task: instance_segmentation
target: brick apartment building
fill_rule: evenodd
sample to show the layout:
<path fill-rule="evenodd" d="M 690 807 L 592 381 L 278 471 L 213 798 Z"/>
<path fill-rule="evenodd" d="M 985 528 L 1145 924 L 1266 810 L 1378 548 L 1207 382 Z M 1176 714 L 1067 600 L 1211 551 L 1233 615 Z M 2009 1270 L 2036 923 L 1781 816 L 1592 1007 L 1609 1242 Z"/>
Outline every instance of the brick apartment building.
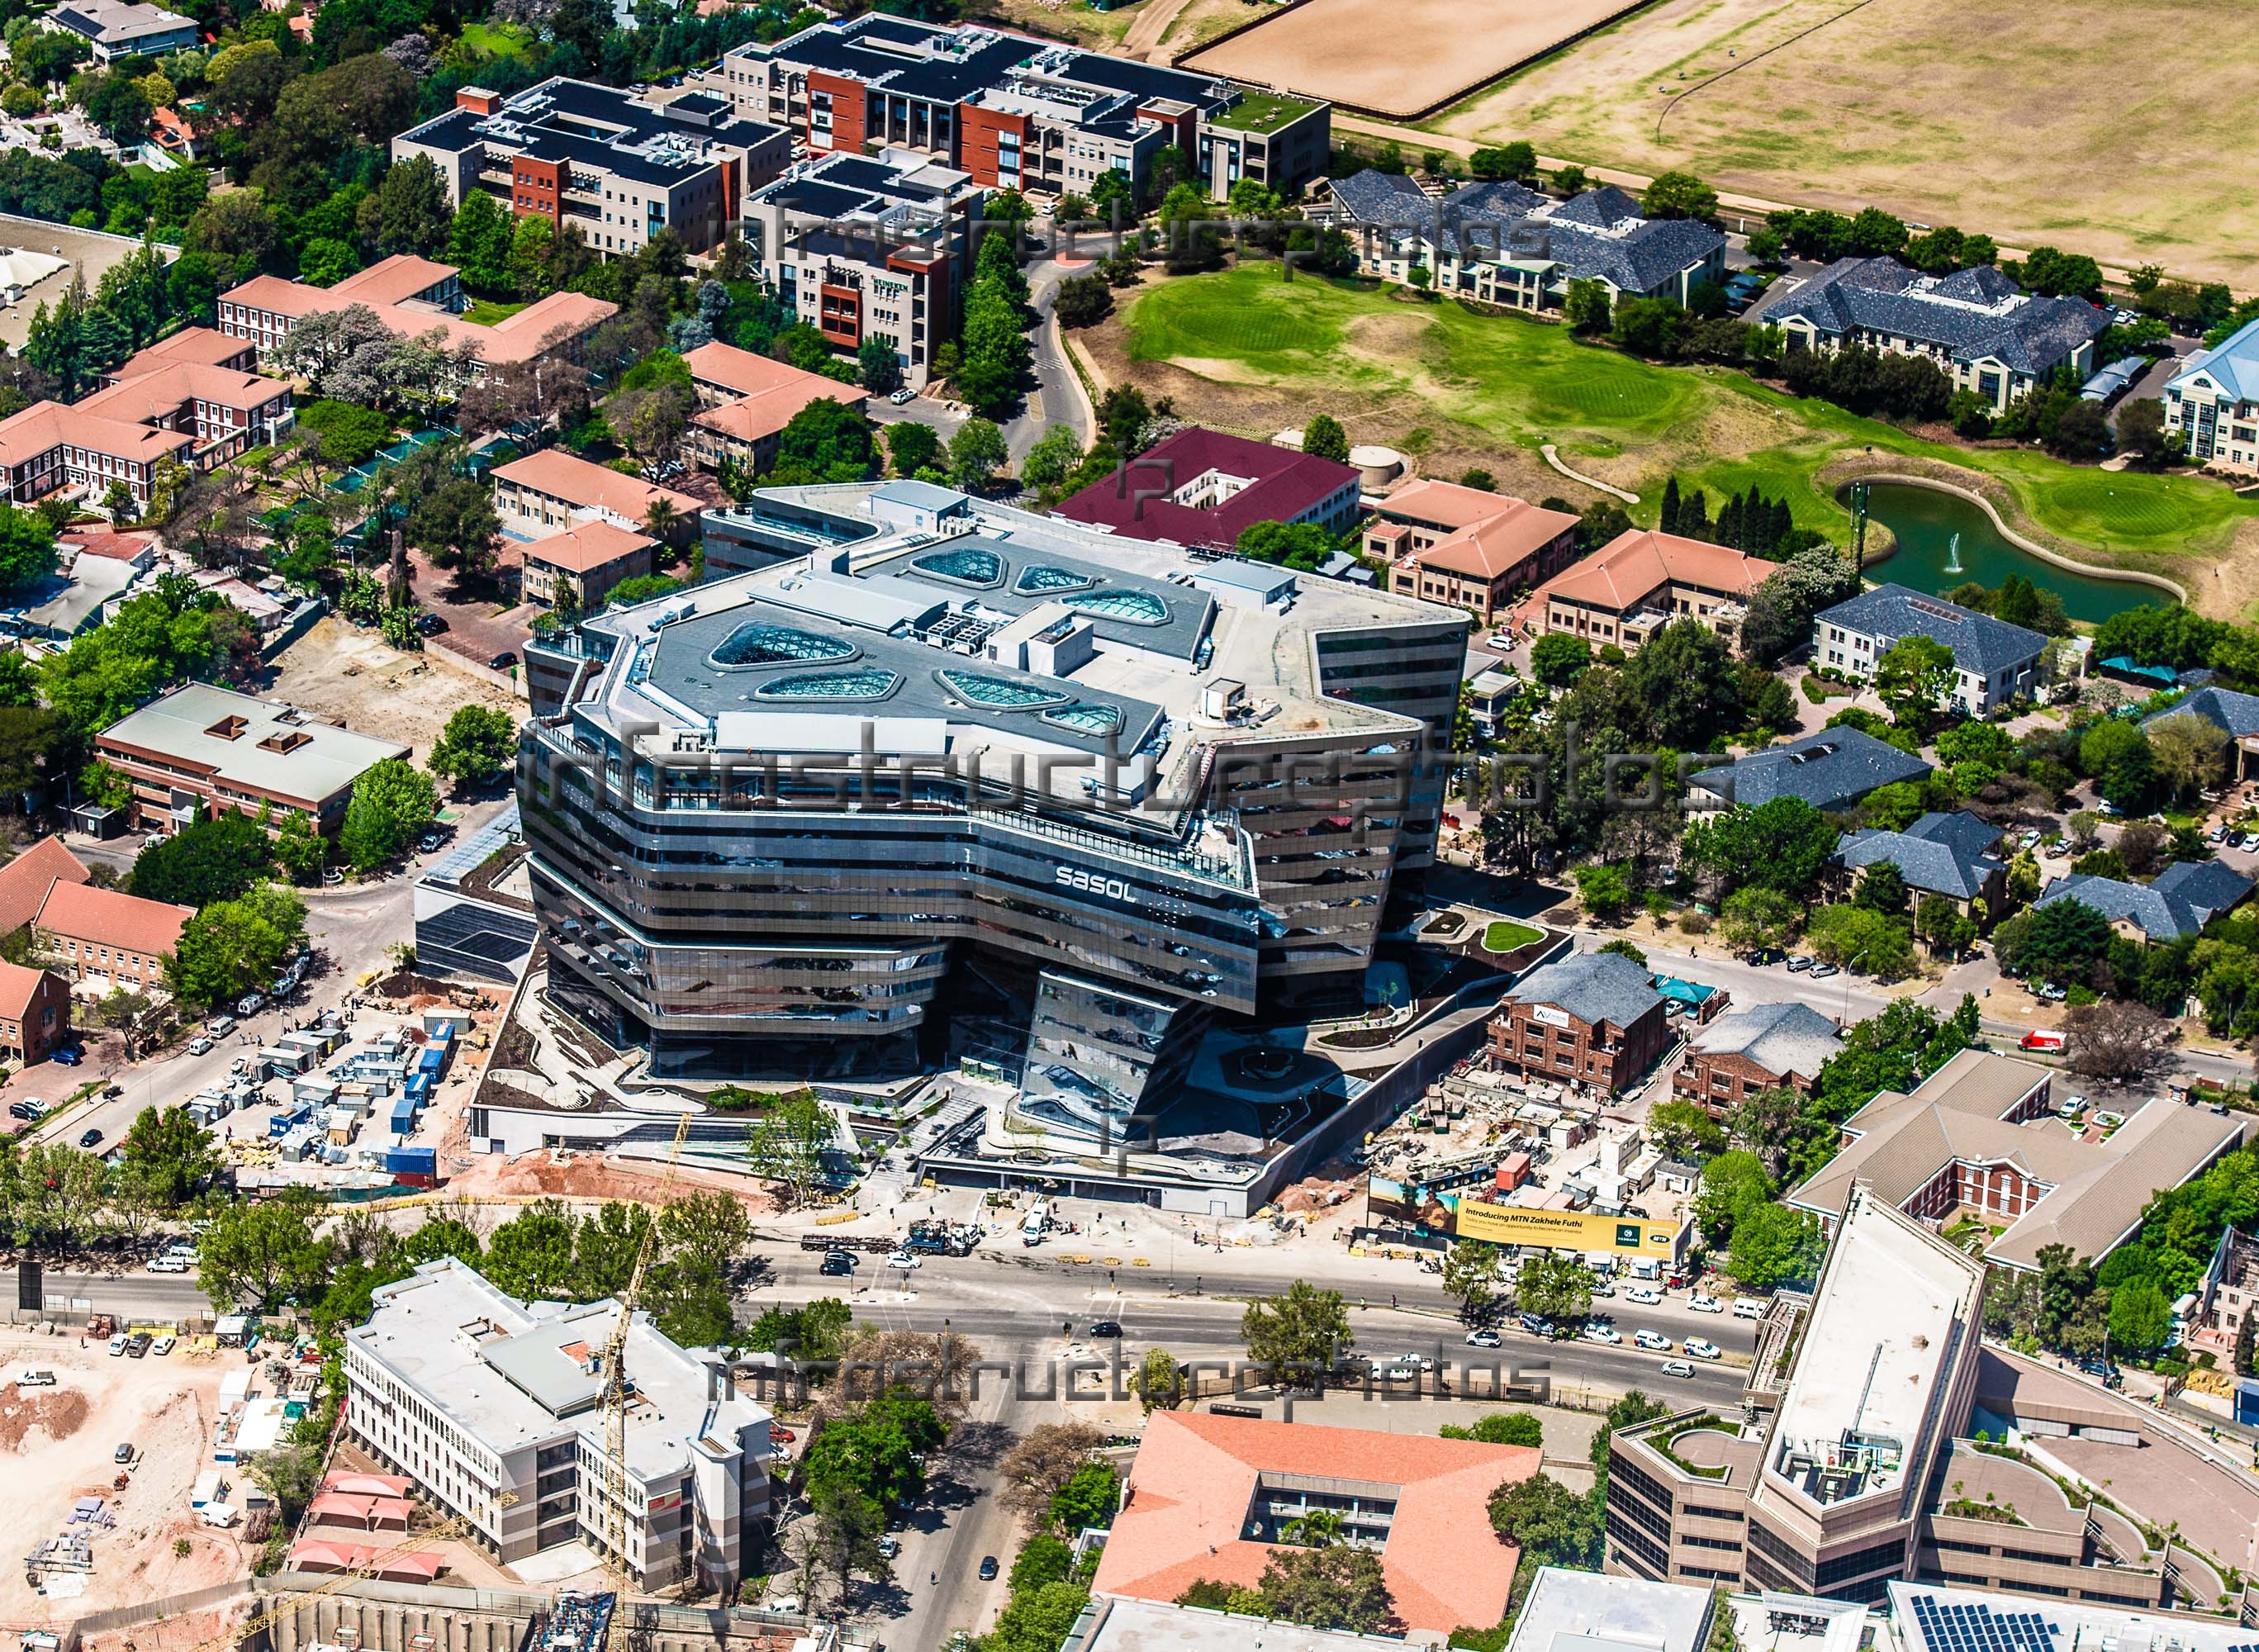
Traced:
<path fill-rule="evenodd" d="M 1459 485 L 1421 479 L 1386 499 L 1364 532 L 1365 550 L 1389 564 L 1388 589 L 1471 610 L 1483 624 L 1492 623 L 1517 595 L 1565 567 L 1575 556 L 1578 517 L 1521 500 Z"/>
<path fill-rule="evenodd" d="M 1617 953 L 1594 952 L 1571 956 L 1534 972 L 1506 995 L 1489 1027 L 1488 1057 L 1492 1069 L 1554 1081 L 1587 1093 L 1613 1094 L 1650 1070 L 1671 1043 L 1665 997 L 1656 990 L 1648 971 Z"/>
<path fill-rule="evenodd" d="M 1841 1049 L 1842 1040 L 1835 1021 L 1802 1002 L 1762 1003 L 1728 1011 L 1695 1035 L 1672 1081 L 1675 1096 L 1703 1106 L 1714 1117 L 1722 1119 L 1753 1094 L 1763 1090 L 1784 1087 L 1811 1095 L 1820 1067 Z"/>
<path fill-rule="evenodd" d="M 0 1055 L 28 1065 L 43 1060 L 68 1038 L 70 1029 L 68 986 L 51 971 L 0 962 Z"/>

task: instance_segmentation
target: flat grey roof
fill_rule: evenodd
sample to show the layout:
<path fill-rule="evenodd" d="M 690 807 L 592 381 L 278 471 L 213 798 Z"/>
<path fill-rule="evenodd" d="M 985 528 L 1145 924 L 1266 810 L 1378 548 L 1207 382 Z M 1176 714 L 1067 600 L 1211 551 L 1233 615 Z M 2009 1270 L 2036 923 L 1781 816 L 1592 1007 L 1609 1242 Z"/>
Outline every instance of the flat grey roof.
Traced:
<path fill-rule="evenodd" d="M 1411 1644 L 1397 1637 L 1317 1628 L 1217 1610 L 1114 1596 L 1094 1596 L 1062 1644 L 1060 1652 L 1379 1652 Z"/>
<path fill-rule="evenodd" d="M 1626 1577 L 1600 1575 L 1549 1566 L 1541 1569 L 1516 1622 L 1507 1652 L 1576 1652 L 1579 1649 L 1615 1647 L 1641 1648 L 1641 1652 L 1700 1652 L 1712 1605 L 1709 1589 Z"/>
<path fill-rule="evenodd" d="M 103 731 L 100 739 L 156 753 L 210 774 L 212 778 L 267 793 L 317 801 L 350 788 L 361 773 L 382 759 L 408 757 L 410 747 L 323 723 L 283 702 L 260 699 L 210 684 L 192 682 L 160 697 Z M 212 731 L 232 716 L 244 719 L 243 727 L 231 737 Z"/>

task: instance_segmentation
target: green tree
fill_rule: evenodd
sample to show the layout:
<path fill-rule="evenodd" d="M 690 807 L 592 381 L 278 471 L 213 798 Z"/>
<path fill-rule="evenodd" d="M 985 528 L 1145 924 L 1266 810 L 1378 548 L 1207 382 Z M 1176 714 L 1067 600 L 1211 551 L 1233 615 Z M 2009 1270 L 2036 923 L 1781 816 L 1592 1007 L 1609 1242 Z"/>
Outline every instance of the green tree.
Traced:
<path fill-rule="evenodd" d="M 1806 929 L 1806 940 L 1814 955 L 1830 963 L 1885 980 L 1900 979 L 1914 969 L 1911 929 L 1904 920 L 1856 905 L 1824 906 L 1811 915 Z"/>
<path fill-rule="evenodd" d="M 1697 1164 L 1725 1150 L 1728 1140 L 1726 1129 L 1698 1102 L 1676 1098 L 1655 1105 L 1650 1111 L 1646 1131 L 1660 1150 L 1670 1158 Z"/>
<path fill-rule="evenodd" d="M 264 988 L 297 951 L 304 939 L 305 908 L 296 895 L 285 887 L 267 883 L 250 889 L 239 898 L 211 902 L 185 922 L 167 974 L 176 993 L 193 1003 L 214 1006 Z"/>
<path fill-rule="evenodd" d="M 1854 899 L 1855 905 L 1868 910 L 1886 915 L 1897 915 L 1906 912 L 1909 894 L 1902 872 L 1895 864 L 1887 860 L 1871 863 L 1861 874 Z"/>
<path fill-rule="evenodd" d="M 1770 1201 L 1750 1208 L 1735 1226 L 1728 1262 L 1728 1270 L 1740 1284 L 1753 1291 L 1769 1291 L 1788 1283 L 1807 1283 L 1815 1278 L 1826 1246 L 1825 1232 L 1818 1216 Z"/>
<path fill-rule="evenodd" d="M 940 438 L 931 427 L 916 422 L 901 422 L 887 427 L 887 450 L 895 474 L 905 478 L 915 477 L 923 470 L 935 467 L 943 450 Z M 1065 434 L 1072 443 L 1072 432 L 1061 426 L 1056 431 L 1047 433 L 1046 441 L 1051 434 Z"/>
<path fill-rule="evenodd" d="M 539 1200 L 496 1228 L 489 1237 L 482 1266 L 487 1278 L 507 1294 L 523 1300 L 568 1300 L 579 1299 L 580 1271 L 576 1257 L 576 1218 L 560 1200 Z"/>
<path fill-rule="evenodd" d="M 1281 1296 L 1251 1298 L 1243 1313 L 1239 1332 L 1251 1360 L 1264 1367 L 1270 1380 L 1278 1381 L 1297 1373 L 1322 1373 L 1331 1371 L 1356 1342 L 1342 1294 L 1296 1279 Z"/>
<path fill-rule="evenodd" d="M 1008 461 L 1008 449 L 1000 429 L 988 419 L 976 417 L 966 419 L 948 443 L 950 480 L 952 485 L 967 493 L 985 493 L 996 472 Z"/>
<path fill-rule="evenodd" d="M 1588 915 L 1595 922 L 1610 923 L 1621 916 L 1631 901 L 1631 891 L 1628 872 L 1622 865 L 1602 865 L 1578 867 L 1573 873 L 1580 901 Z"/>
<path fill-rule="evenodd" d="M 1059 490 L 1079 466 L 1082 458 L 1082 448 L 1072 428 L 1065 424 L 1052 426 L 1033 445 L 1021 463 L 1020 479 L 1023 487 L 1044 495 Z"/>
<path fill-rule="evenodd" d="M 1778 1192 L 1776 1182 L 1757 1154 L 1735 1150 L 1717 1155 L 1704 1165 L 1693 1209 L 1706 1240 L 1715 1250 L 1729 1245 L 1737 1228 L 1751 1211 L 1767 1206 Z"/>
<path fill-rule="evenodd" d="M 1683 839 L 1682 863 L 1712 879 L 1729 900 L 1733 892 L 1752 886 L 1771 889 L 1798 901 L 1809 899 L 1836 844 L 1837 830 L 1821 812 L 1802 799 L 1786 796 L 1771 799 L 1754 809 L 1740 805 L 1691 822 Z"/>
<path fill-rule="evenodd" d="M 810 1606 L 820 1601 L 844 1602 L 857 1577 L 881 1583 L 892 1580 L 891 1566 L 880 1544 L 887 1526 L 881 1505 L 851 1485 L 830 1483 L 811 1494 L 810 1515 L 793 1527 L 793 1543 L 797 1554 L 802 1592 Z"/>
<path fill-rule="evenodd" d="M 1494 1246 L 1472 1239 L 1458 1239 L 1446 1254 L 1442 1265 L 1442 1278 L 1444 1291 L 1462 1303 L 1462 1319 L 1476 1317 L 1493 1298 L 1500 1272 L 1500 1254 Z"/>
<path fill-rule="evenodd" d="M 1149 1415 L 1156 1408 L 1172 1407 L 1182 1392 L 1182 1381 L 1177 1361 L 1167 1349 L 1157 1345 L 1148 1349 L 1137 1371 L 1130 1375 L 1130 1385 L 1138 1397 L 1143 1413 Z"/>
<path fill-rule="evenodd" d="M 1897 723 L 1919 729 L 1932 720 L 1950 694 L 1955 680 L 1954 655 L 1949 648 L 1925 636 L 1910 636 L 1899 639 L 1878 659 L 1875 678 L 1876 691 Z"/>
<path fill-rule="evenodd" d="M 1550 687 L 1563 687 L 1574 681 L 1593 662 L 1592 650 L 1584 638 L 1568 633 L 1550 632 L 1533 642 L 1530 656 L 1531 671 L 1538 681 Z"/>
<path fill-rule="evenodd" d="M 1438 1430 L 1440 1437 L 1468 1439 L 1492 1444 L 1523 1446 L 1542 1449 L 1543 1438 L 1543 1421 L 1531 1413 L 1499 1412 L 1486 1414 L 1471 1426 L 1444 1424 Z"/>
<path fill-rule="evenodd" d="M 1721 938 L 1735 951 L 1749 952 L 1782 948 L 1795 933 L 1802 922 L 1805 908 L 1799 901 L 1776 889 L 1753 885 L 1737 890 L 1721 903 L 1718 929 Z"/>
<path fill-rule="evenodd" d="M 1320 1628 L 1376 1634 L 1394 1621 L 1394 1602 L 1386 1583 L 1379 1556 L 1372 1550 L 1343 1544 L 1322 1548 L 1273 1550 L 1258 1585 L 1266 1615 Z"/>
<path fill-rule="evenodd" d="M 861 412 L 825 396 L 812 402 L 795 414 L 779 435 L 776 463 L 767 481 L 776 486 L 863 481 L 874 473 L 877 457 L 876 428 Z"/>
<path fill-rule="evenodd" d="M 1667 171 L 1653 178 L 1640 197 L 1643 214 L 1650 218 L 1688 218 L 1707 221 L 1715 220 L 1719 203 L 1715 190 L 1691 174 L 1681 171 Z"/>
<path fill-rule="evenodd" d="M 1493 1529 L 1518 1548 L 1517 1570 L 1550 1565 L 1589 1571 L 1597 1566 L 1602 1535 L 1600 1508 L 1593 1499 L 1580 1497 L 1543 1472 L 1500 1485 L 1491 1493 L 1486 1506 Z"/>
<path fill-rule="evenodd" d="M 1343 428 L 1338 420 L 1328 414 L 1319 413 L 1312 417 L 1304 430 L 1301 451 L 1308 456 L 1347 464 L 1350 445 Z"/>
<path fill-rule="evenodd" d="M 510 261 L 514 228 L 507 210 L 484 191 L 467 191 L 451 224 L 448 239 L 448 261 L 459 267 L 464 283 L 474 289 L 498 296 L 508 296 L 511 292 Z"/>
<path fill-rule="evenodd" d="M 894 342 L 890 337 L 873 335 L 864 338 L 859 344 L 857 353 L 857 378 L 862 388 L 874 395 L 889 395 L 901 384 L 901 360 Z"/>
<path fill-rule="evenodd" d="M 269 841 L 266 830 L 248 815 L 227 808 L 213 816 L 200 816 L 171 836 L 153 840 L 137 855 L 127 884 L 128 893 L 143 899 L 201 908 L 214 901 L 238 899 L 266 876 L 273 865 Z"/>
<path fill-rule="evenodd" d="M 357 871 L 369 872 L 402 854 L 431 823 L 437 809 L 437 794 L 431 777 L 414 768 L 405 758 L 386 758 L 363 772 L 354 783 L 339 837 L 339 849 Z"/>
<path fill-rule="evenodd" d="M 759 1124 L 746 1135 L 746 1155 L 753 1174 L 766 1182 L 787 1207 L 803 1204 L 814 1198 L 823 1186 L 823 1157 L 825 1148 L 832 1142 L 835 1126 L 831 1114 L 811 1089 L 774 1097 Z"/>
<path fill-rule="evenodd" d="M 276 865 L 294 883 L 303 886 L 313 882 L 327 860 L 329 844 L 314 827 L 309 816 L 302 811 L 293 809 L 285 811 L 267 847 Z"/>
<path fill-rule="evenodd" d="M 255 1202 L 228 1202 L 218 1206 L 198 1241 L 198 1287 L 213 1303 L 262 1313 L 296 1300 L 310 1300 L 320 1294 L 333 1259 L 331 1247 L 316 1235 L 314 1224 L 321 1207 L 309 1189 L 292 1188 L 278 1198 Z"/>
<path fill-rule="evenodd" d="M 475 788 L 490 783 L 508 772 L 516 758 L 517 722 L 508 711 L 467 703 L 453 712 L 427 758 L 427 767 L 435 775 L 460 787 Z"/>
<path fill-rule="evenodd" d="M 120 1171 L 153 1193 L 162 1206 L 174 1208 L 185 1203 L 203 1186 L 217 1175 L 222 1166 L 210 1134 L 195 1123 L 184 1108 L 149 1107 L 139 1113 L 122 1142 L 119 1157 Z"/>
<path fill-rule="evenodd" d="M 58 564 L 54 531 L 39 514 L 0 503 L 0 595 L 20 591 L 53 574 Z"/>
<path fill-rule="evenodd" d="M 1590 1310 L 1594 1280 L 1591 1271 L 1578 1258 L 1564 1252 L 1550 1251 L 1525 1260 L 1515 1282 L 1514 1297 L 1520 1310 L 1552 1321 L 1557 1325 L 1579 1322 Z"/>
<path fill-rule="evenodd" d="M 1083 1463 L 1053 1497 L 1051 1510 L 1053 1526 L 1072 1536 L 1087 1528 L 1110 1527 L 1120 1503 L 1121 1478 L 1110 1463 L 1095 1457 Z"/>
<path fill-rule="evenodd" d="M 1607 285 L 1596 279 L 1572 279 L 1564 294 L 1563 319 L 1577 335 L 1588 337 L 1609 331 L 1612 320 Z"/>

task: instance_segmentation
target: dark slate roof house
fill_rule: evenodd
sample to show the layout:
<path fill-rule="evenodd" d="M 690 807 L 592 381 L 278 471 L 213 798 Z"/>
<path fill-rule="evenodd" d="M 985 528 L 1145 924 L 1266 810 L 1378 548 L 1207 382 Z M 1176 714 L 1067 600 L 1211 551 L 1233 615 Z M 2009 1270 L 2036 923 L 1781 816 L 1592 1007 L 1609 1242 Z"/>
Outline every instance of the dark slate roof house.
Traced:
<path fill-rule="evenodd" d="M 1992 879 L 2005 875 L 2005 864 L 1989 854 L 2002 833 L 1965 811 L 1932 812 L 1924 815 L 1903 831 L 1863 830 L 1849 834 L 1839 844 L 1835 858 L 1847 869 L 1856 871 L 1883 861 L 1895 865 L 1910 890 L 1943 895 L 1964 902 L 1983 894 Z"/>
<path fill-rule="evenodd" d="M 2152 941 L 2164 941 L 2197 934 L 2212 917 L 2234 908 L 2250 894 L 2254 883 L 2218 861 L 2190 862 L 2175 862 L 2149 885 L 2096 876 L 2073 876 L 2052 881 L 2034 904 L 2039 907 L 2072 900 L 2097 910 L 2114 924 L 2130 923 Z"/>
<path fill-rule="evenodd" d="M 2178 703 L 2144 719 L 2141 725 L 2145 730 L 2166 718 L 2184 714 L 2196 716 L 2217 726 L 2236 740 L 2259 736 L 2259 696 L 2214 687 L 2204 687 L 2191 693 Z"/>
<path fill-rule="evenodd" d="M 2040 633 L 1894 584 L 1871 588 L 1814 616 L 1814 663 L 1861 680 L 1871 677 L 1882 655 L 1906 637 L 1927 637 L 1948 647 L 1953 654 L 1956 677 L 1944 698 L 1972 716 L 1984 716 L 2003 701 L 2036 690 L 2047 639 Z"/>
<path fill-rule="evenodd" d="M 1507 1001 L 1553 1005 L 1592 1026 L 1609 1022 L 1628 1028 L 1664 1001 L 1647 970 L 1618 953 L 1596 951 L 1572 955 L 1531 972 L 1503 995 Z"/>
<path fill-rule="evenodd" d="M 1728 767 L 1707 770 L 1695 777 L 1696 787 L 1737 804 L 1754 808 L 1781 796 L 1797 796 L 1826 812 L 1847 809 L 1882 785 L 1924 779 L 1933 771 L 1928 762 L 1855 728 L 1834 727 L 1749 754 Z"/>

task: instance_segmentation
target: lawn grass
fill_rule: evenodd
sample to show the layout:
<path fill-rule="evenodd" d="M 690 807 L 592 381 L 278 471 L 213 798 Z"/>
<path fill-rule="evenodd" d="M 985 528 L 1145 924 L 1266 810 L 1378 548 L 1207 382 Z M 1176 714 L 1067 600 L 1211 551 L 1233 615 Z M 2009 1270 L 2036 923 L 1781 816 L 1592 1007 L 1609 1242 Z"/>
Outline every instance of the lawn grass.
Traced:
<path fill-rule="evenodd" d="M 1485 930 L 1484 943 L 1486 950 L 1493 952 L 1507 952 L 1542 939 L 1543 932 L 1530 926 L 1508 920 L 1493 921 Z"/>
<path fill-rule="evenodd" d="M 468 49 L 489 55 L 506 57 L 522 57 L 531 42 L 531 37 L 524 30 L 508 24 L 473 23 L 463 27 L 460 38 L 463 45 Z"/>
<path fill-rule="evenodd" d="M 1308 396 L 1313 406 L 1396 411 L 1407 422 L 1448 421 L 1496 446 L 1532 450 L 1551 440 L 1570 463 L 1643 494 L 1634 519 L 1651 524 L 1666 474 L 1722 496 L 1753 486 L 1787 501 L 1797 521 L 1842 539 L 1848 516 L 1813 480 L 1826 464 L 1867 449 L 1946 462 L 1995 476 L 2038 528 L 2104 562 L 2190 576 L 2196 561 L 2221 558 L 2258 507 L 2217 482 L 2192 477 L 2113 473 L 2063 464 L 2031 449 L 1965 448 L 1930 442 L 1820 402 L 1798 399 L 1728 368 L 1654 365 L 1578 341 L 1564 327 L 1510 317 L 1478 315 L 1446 299 L 1415 303 L 1373 283 L 1283 278 L 1278 265 L 1250 262 L 1222 272 L 1170 279 L 1143 289 L 1122 310 L 1123 345 L 1131 362 L 1169 362 L 1220 383 L 1259 383 Z"/>
<path fill-rule="evenodd" d="M 472 324 L 493 326 L 529 307 L 526 303 L 506 303 L 481 300 L 472 303 L 463 315 L 463 319 Z"/>

